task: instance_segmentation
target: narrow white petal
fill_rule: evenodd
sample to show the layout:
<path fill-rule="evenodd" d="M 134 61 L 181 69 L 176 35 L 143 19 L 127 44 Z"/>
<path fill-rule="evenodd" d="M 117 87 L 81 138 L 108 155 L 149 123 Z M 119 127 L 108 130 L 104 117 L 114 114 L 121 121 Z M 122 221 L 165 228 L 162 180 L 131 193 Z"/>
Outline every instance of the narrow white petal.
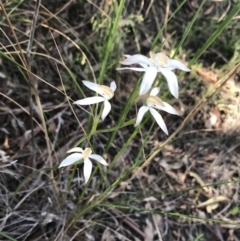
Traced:
<path fill-rule="evenodd" d="M 83 172 L 85 180 L 85 184 L 87 183 L 91 175 L 92 169 L 92 163 L 87 157 L 85 160 L 84 158 L 84 163 Z"/>
<path fill-rule="evenodd" d="M 82 160 L 82 154 L 78 153 L 74 153 L 68 156 L 63 160 L 59 166 L 60 167 L 58 168 L 67 166 L 71 165 L 76 162 L 80 160 L 81 158 Z"/>
<path fill-rule="evenodd" d="M 125 65 L 140 64 L 144 64 L 152 66 L 153 64 L 148 57 L 145 56 L 140 54 L 136 54 L 128 57 L 124 60 L 120 62 L 121 64 Z"/>
<path fill-rule="evenodd" d="M 147 70 L 145 68 L 135 67 L 125 67 L 121 68 L 117 68 L 116 70 L 135 70 L 133 71 L 143 72 Z"/>
<path fill-rule="evenodd" d="M 147 93 L 150 89 L 157 75 L 157 68 L 155 67 L 148 67 L 144 75 L 142 82 L 141 82 L 139 95 L 143 95 Z"/>
<path fill-rule="evenodd" d="M 82 81 L 85 86 L 101 95 L 102 95 L 101 85 L 99 85 L 95 83 L 88 81 Z"/>
<path fill-rule="evenodd" d="M 117 87 L 115 81 L 112 81 L 110 84 L 110 89 L 114 92 L 115 91 Z"/>
<path fill-rule="evenodd" d="M 84 80 L 86 81 L 82 81 L 85 86 L 92 90 L 96 92 L 99 87 L 99 85 L 93 82 L 88 81 Z"/>
<path fill-rule="evenodd" d="M 160 87 L 156 87 L 152 89 L 150 93 L 150 96 L 154 96 L 158 95 L 158 94 L 160 91 Z"/>
<path fill-rule="evenodd" d="M 173 59 L 169 59 L 166 67 L 167 68 L 170 70 L 179 69 L 183 71 L 189 72 L 190 71 L 191 71 L 188 67 L 181 62 L 177 60 Z"/>
<path fill-rule="evenodd" d="M 149 107 L 145 106 L 142 106 L 139 110 L 137 116 L 135 126 L 134 124 L 135 127 L 139 125 L 141 122 L 145 113 L 149 110 Z"/>
<path fill-rule="evenodd" d="M 163 102 L 164 106 L 165 107 L 161 106 L 158 106 L 156 107 L 157 109 L 162 110 L 171 114 L 178 115 L 180 114 L 172 107 L 172 106 L 165 102 Z"/>
<path fill-rule="evenodd" d="M 178 87 L 178 83 L 176 75 L 171 71 L 163 68 L 162 69 L 161 67 L 159 71 L 163 74 L 166 79 L 168 84 L 169 90 L 174 97 L 178 99 L 179 94 Z"/>
<path fill-rule="evenodd" d="M 139 63 L 140 67 L 141 65 L 145 70 L 149 67 L 148 66 L 147 64 Z"/>
<path fill-rule="evenodd" d="M 82 153 L 83 151 L 83 149 L 79 147 L 75 147 L 66 152 L 69 153 L 77 152 Z"/>
<path fill-rule="evenodd" d="M 105 159 L 99 155 L 95 154 L 92 154 L 88 157 L 91 158 L 97 161 L 103 165 L 108 166 L 108 165 Z"/>
<path fill-rule="evenodd" d="M 105 118 L 109 113 L 111 109 L 111 105 L 109 101 L 107 100 L 105 100 L 104 103 L 104 107 L 101 117 L 103 121 Z"/>
<path fill-rule="evenodd" d="M 166 134 L 168 135 L 168 131 L 164 121 L 162 117 L 157 111 L 152 108 L 149 108 L 151 113 L 160 127 L 165 133 Z"/>
<path fill-rule="evenodd" d="M 73 104 L 82 105 L 87 105 L 99 103 L 104 101 L 105 99 L 105 98 L 98 96 L 94 96 L 96 97 L 91 97 L 80 100 L 74 102 Z"/>

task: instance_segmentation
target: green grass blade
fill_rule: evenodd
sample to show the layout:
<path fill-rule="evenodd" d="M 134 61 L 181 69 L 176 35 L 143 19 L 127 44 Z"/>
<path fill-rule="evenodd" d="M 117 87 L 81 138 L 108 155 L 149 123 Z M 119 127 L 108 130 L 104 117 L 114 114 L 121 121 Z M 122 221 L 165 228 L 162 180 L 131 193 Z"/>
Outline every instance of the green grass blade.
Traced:
<path fill-rule="evenodd" d="M 11 1 L 10 2 L 11 9 L 8 13 L 9 18 L 13 12 L 14 13 L 17 8 L 18 10 L 18 7 L 25 1 L 23 0 L 19 1 L 17 4 L 13 3 L 12 5 L 13 5 L 15 6 L 11 6 Z M 5 19 L 4 17 L 1 22 L 0 20 L 0 24 L 2 24 Z M 3 3 L 7 5 L 5 6 L 8 7 L 7 4 L 8 3 Z"/>
<path fill-rule="evenodd" d="M 108 40 L 104 49 L 105 52 L 99 77 L 97 83 L 102 85 L 104 76 L 107 70 L 107 66 L 108 60 L 110 53 L 112 50 L 115 43 L 114 44 L 114 40 L 119 22 L 120 17 L 122 13 L 125 4 L 125 0 L 121 0 L 119 6 L 117 10 L 115 19 L 114 20 L 112 28 L 111 28 Z M 97 128 L 100 118 L 100 112 L 97 117 L 94 120 L 92 128 L 92 132 L 95 132 Z"/>
<path fill-rule="evenodd" d="M 229 14 L 225 19 L 215 31 L 209 38 L 203 46 L 199 50 L 195 55 L 191 61 L 189 62 L 189 66 L 190 66 L 195 63 L 204 52 L 218 37 L 222 32 L 228 25 L 236 14 L 240 11 L 240 3 L 238 3 Z"/>
<path fill-rule="evenodd" d="M 174 54 L 173 58 L 176 54 L 176 52 L 177 54 L 180 47 L 181 47 L 188 35 L 193 25 L 197 19 L 197 18 L 199 15 L 206 1 L 207 0 L 203 0 L 196 13 L 195 13 L 193 18 L 186 28 L 182 38 L 177 47 L 174 53 Z"/>
<path fill-rule="evenodd" d="M 156 45 L 163 31 L 167 26 L 167 25 L 169 22 L 176 14 L 182 7 L 187 0 L 183 0 L 185 1 L 182 1 L 175 11 L 173 13 L 168 19 L 167 21 L 160 30 L 154 39 L 152 45 L 151 44 L 151 49 L 153 49 Z"/>
<path fill-rule="evenodd" d="M 8 240 L 13 241 L 17 241 L 17 240 L 2 232 L 0 232 L 0 236 L 1 236 L 8 239 Z"/>
<path fill-rule="evenodd" d="M 105 73 L 107 69 L 107 65 L 109 56 L 111 51 L 112 51 L 114 44 L 114 38 L 116 34 L 117 29 L 119 22 L 120 17 L 122 13 L 123 9 L 125 5 L 125 0 L 121 0 L 117 11 L 116 13 L 116 17 L 114 21 L 113 26 L 110 32 L 108 40 L 106 45 L 104 58 L 101 69 L 100 74 L 98 80 L 98 84 L 102 84 Z"/>

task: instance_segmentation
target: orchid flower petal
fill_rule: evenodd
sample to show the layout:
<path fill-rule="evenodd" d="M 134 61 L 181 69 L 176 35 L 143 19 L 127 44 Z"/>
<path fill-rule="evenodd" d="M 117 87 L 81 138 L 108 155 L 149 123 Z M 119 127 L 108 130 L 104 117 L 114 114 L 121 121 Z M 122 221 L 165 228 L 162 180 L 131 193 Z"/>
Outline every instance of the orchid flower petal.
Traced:
<path fill-rule="evenodd" d="M 96 92 L 97 92 L 97 91 L 99 87 L 99 85 L 93 82 L 88 81 L 84 80 L 85 81 L 82 81 L 85 86 L 90 89 Z"/>
<path fill-rule="evenodd" d="M 154 96 L 158 95 L 159 91 L 160 93 L 160 88 L 158 87 L 156 87 L 152 89 L 150 93 L 150 96 Z"/>
<path fill-rule="evenodd" d="M 169 59 L 167 64 L 166 68 L 170 70 L 179 69 L 183 71 L 189 72 L 190 71 L 191 71 L 188 67 L 181 62 L 175 59 Z"/>
<path fill-rule="evenodd" d="M 71 165 L 76 162 L 80 160 L 80 158 L 81 160 L 83 155 L 79 153 L 74 153 L 68 156 L 63 160 L 59 166 L 59 168 Z"/>
<path fill-rule="evenodd" d="M 129 56 L 129 58 L 127 54 L 127 58 L 119 63 L 121 63 L 121 64 L 125 65 L 140 64 L 145 64 L 151 66 L 154 64 L 150 61 L 150 59 L 143 55 L 139 54 L 134 54 L 136 55 Z"/>
<path fill-rule="evenodd" d="M 176 75 L 171 71 L 163 68 L 159 68 L 159 70 L 158 71 L 162 73 L 166 79 L 167 81 L 170 93 L 176 98 L 178 99 L 179 93 L 178 87 L 178 83 Z"/>
<path fill-rule="evenodd" d="M 104 103 L 104 108 L 102 112 L 101 118 L 102 118 L 103 121 L 105 118 L 109 113 L 111 109 L 111 105 L 109 101 L 107 100 L 105 100 Z"/>
<path fill-rule="evenodd" d="M 137 116 L 135 126 L 134 124 L 135 127 L 139 125 L 141 122 L 145 113 L 149 110 L 149 107 L 145 106 L 142 106 L 139 110 Z"/>
<path fill-rule="evenodd" d="M 168 135 L 168 131 L 164 121 L 162 117 L 155 109 L 151 108 L 149 108 L 152 115 L 153 116 L 160 127 L 165 133 L 166 134 Z"/>
<path fill-rule="evenodd" d="M 77 152 L 82 153 L 83 151 L 83 149 L 79 147 L 75 147 L 66 152 L 69 153 Z"/>
<path fill-rule="evenodd" d="M 165 107 L 161 106 L 158 106 L 160 105 L 156 106 L 157 109 L 162 110 L 168 113 L 176 115 L 180 115 L 179 114 L 172 106 L 165 102 L 163 102 L 164 106 Z"/>
<path fill-rule="evenodd" d="M 115 91 L 117 87 L 115 81 L 112 81 L 110 84 L 110 89 L 114 92 Z"/>
<path fill-rule="evenodd" d="M 94 91 L 102 96 L 102 92 L 103 93 L 101 86 L 103 85 L 99 85 L 95 83 L 88 81 L 82 81 L 85 86 Z"/>
<path fill-rule="evenodd" d="M 88 157 L 91 158 L 97 161 L 103 165 L 108 166 L 108 164 L 104 158 L 99 155 L 95 154 L 92 154 Z"/>
<path fill-rule="evenodd" d="M 91 175 L 92 169 L 92 163 L 87 157 L 86 159 L 85 157 L 84 162 L 83 172 L 85 180 L 85 184 L 87 183 Z"/>
<path fill-rule="evenodd" d="M 91 97 L 80 100 L 74 102 L 73 104 L 82 105 L 89 105 L 99 103 L 105 101 L 105 98 L 104 97 L 96 96 L 95 97 Z"/>
<path fill-rule="evenodd" d="M 123 68 L 118 68 L 115 70 L 135 70 L 133 71 L 143 72 L 147 70 L 145 68 L 133 67 L 121 67 Z"/>
<path fill-rule="evenodd" d="M 145 69 L 145 72 L 146 70 L 149 66 L 146 64 L 140 63 L 138 64 Z"/>
<path fill-rule="evenodd" d="M 157 68 L 155 67 L 148 67 L 145 73 L 142 81 L 140 87 L 139 95 L 143 95 L 147 93 L 150 89 L 157 75 Z"/>

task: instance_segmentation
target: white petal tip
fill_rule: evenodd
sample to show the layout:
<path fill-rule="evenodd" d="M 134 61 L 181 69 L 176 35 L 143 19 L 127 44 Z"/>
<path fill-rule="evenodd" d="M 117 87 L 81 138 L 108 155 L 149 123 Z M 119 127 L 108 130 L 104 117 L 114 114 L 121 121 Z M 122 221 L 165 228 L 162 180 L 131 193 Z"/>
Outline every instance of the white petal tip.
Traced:
<path fill-rule="evenodd" d="M 179 94 L 177 90 L 175 94 L 174 92 L 173 95 L 177 100 L 179 98 Z"/>
<path fill-rule="evenodd" d="M 58 168 L 60 168 L 65 167 L 70 165 L 66 165 L 61 163 Z"/>
<path fill-rule="evenodd" d="M 82 153 L 83 151 L 83 149 L 79 147 L 75 147 L 73 148 L 72 148 L 65 153 L 69 153 L 78 152 Z"/>
<path fill-rule="evenodd" d="M 81 100 L 73 102 L 74 105 L 81 105 Z"/>
<path fill-rule="evenodd" d="M 134 125 L 135 128 L 139 126 L 141 122 L 140 120 L 139 124 L 136 119 L 136 123 Z M 139 120 L 138 119 L 138 121 L 139 121 Z"/>

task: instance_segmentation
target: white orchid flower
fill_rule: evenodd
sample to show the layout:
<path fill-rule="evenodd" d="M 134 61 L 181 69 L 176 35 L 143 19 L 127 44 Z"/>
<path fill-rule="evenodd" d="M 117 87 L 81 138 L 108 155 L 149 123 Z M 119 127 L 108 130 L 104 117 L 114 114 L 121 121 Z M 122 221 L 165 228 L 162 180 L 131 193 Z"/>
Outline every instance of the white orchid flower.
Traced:
<path fill-rule="evenodd" d="M 139 95 L 143 95 L 147 93 L 150 89 L 156 77 L 158 72 L 162 73 L 166 79 L 168 84 L 169 89 L 172 95 L 176 98 L 178 98 L 179 94 L 177 77 L 172 70 L 177 69 L 187 72 L 191 70 L 182 63 L 175 59 L 170 59 L 166 54 L 162 52 L 158 53 L 150 52 L 150 58 L 147 57 L 140 54 L 132 55 L 123 55 L 127 58 L 119 63 L 126 65 L 138 64 L 143 67 L 129 67 L 117 68 L 117 70 L 121 70 L 128 69 L 136 71 L 145 72 L 142 82 L 140 86 L 140 90 Z"/>
<path fill-rule="evenodd" d="M 110 87 L 103 85 L 99 85 L 95 83 L 88 81 L 82 81 L 85 86 L 101 95 L 102 96 L 98 96 L 90 97 L 74 102 L 74 104 L 81 105 L 88 105 L 104 102 L 104 108 L 101 117 L 103 121 L 105 118 L 109 113 L 111 109 L 111 105 L 109 101 L 114 95 L 114 91 L 115 91 L 117 87 L 115 82 L 113 81 L 111 82 Z"/>
<path fill-rule="evenodd" d="M 139 110 L 137 116 L 135 127 L 139 125 L 141 122 L 145 113 L 149 110 L 152 115 L 155 119 L 158 124 L 163 131 L 168 135 L 168 131 L 164 121 L 162 117 L 155 109 L 162 110 L 175 115 L 179 115 L 178 113 L 173 107 L 156 96 L 160 91 L 160 88 L 158 87 L 151 89 L 150 95 L 147 99 L 146 102 L 146 106 L 142 106 Z"/>
<path fill-rule="evenodd" d="M 106 161 L 101 156 L 96 154 L 92 154 L 92 152 L 91 148 L 86 148 L 84 151 L 83 149 L 79 147 L 76 147 L 71 149 L 66 153 L 72 153 L 63 160 L 59 166 L 59 168 L 71 165 L 77 162 L 82 159 L 84 160 L 84 165 L 83 172 L 85 180 L 85 183 L 87 183 L 90 177 L 92 170 L 92 163 L 90 159 L 89 158 L 93 159 L 97 161 L 103 165 L 107 166 L 108 165 Z"/>

